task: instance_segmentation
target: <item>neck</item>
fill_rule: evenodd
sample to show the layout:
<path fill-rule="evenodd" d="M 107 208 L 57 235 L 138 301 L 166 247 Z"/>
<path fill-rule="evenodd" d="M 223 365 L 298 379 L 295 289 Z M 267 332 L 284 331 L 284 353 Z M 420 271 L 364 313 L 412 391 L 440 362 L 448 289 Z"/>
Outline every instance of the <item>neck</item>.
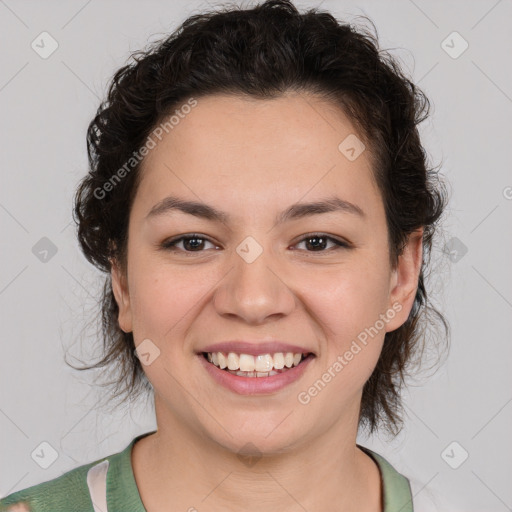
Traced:
<path fill-rule="evenodd" d="M 270 509 L 284 512 L 328 510 L 381 512 L 382 506 L 380 473 L 374 461 L 356 447 L 357 414 L 352 414 L 352 428 L 347 429 L 347 422 L 339 422 L 321 435 L 275 453 L 262 453 L 246 444 L 245 453 L 236 453 L 182 423 L 167 410 L 159 405 L 155 396 L 158 431 L 138 441 L 133 447 L 132 462 L 135 477 L 144 506 L 148 512 L 170 509 L 177 510 L 192 510 L 206 507 L 210 510 L 237 511 L 242 509 L 249 512 Z"/>

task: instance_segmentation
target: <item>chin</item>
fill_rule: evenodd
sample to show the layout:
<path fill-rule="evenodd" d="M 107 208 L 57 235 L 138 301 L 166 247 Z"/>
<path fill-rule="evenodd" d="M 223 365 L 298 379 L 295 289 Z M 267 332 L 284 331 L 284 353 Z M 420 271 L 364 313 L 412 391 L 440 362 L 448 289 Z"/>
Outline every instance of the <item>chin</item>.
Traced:
<path fill-rule="evenodd" d="M 224 426 L 228 432 L 233 432 L 233 437 L 223 430 L 220 436 L 218 430 L 211 434 L 211 439 L 225 449 L 241 457 L 259 457 L 263 455 L 274 455 L 286 453 L 292 451 L 302 437 L 299 432 L 292 430 L 289 425 L 287 429 L 282 424 L 276 428 L 279 422 L 276 422 L 271 424 L 266 424 L 263 426 L 252 425 L 238 426 L 233 424 Z M 284 418 L 280 418 L 280 422 Z"/>

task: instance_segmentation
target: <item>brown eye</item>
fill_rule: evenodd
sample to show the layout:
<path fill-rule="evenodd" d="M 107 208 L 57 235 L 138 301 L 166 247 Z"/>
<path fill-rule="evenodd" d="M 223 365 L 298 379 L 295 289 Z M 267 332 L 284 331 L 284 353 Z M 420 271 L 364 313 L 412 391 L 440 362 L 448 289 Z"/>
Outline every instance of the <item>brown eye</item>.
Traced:
<path fill-rule="evenodd" d="M 162 248 L 168 250 L 172 251 L 193 252 L 202 252 L 205 247 L 205 244 L 209 243 L 216 247 L 213 243 L 204 237 L 200 235 L 194 234 L 189 235 L 185 236 L 166 241 L 162 244 Z M 179 244 L 182 244 L 182 247 L 178 247 Z"/>
<path fill-rule="evenodd" d="M 324 234 L 319 233 L 308 235 L 302 238 L 297 245 L 304 243 L 306 244 L 306 252 L 328 252 L 331 250 L 336 250 L 340 248 L 349 248 L 348 244 L 342 241 L 326 235 Z M 334 244 L 334 247 L 331 246 L 330 250 L 325 250 L 328 243 Z"/>

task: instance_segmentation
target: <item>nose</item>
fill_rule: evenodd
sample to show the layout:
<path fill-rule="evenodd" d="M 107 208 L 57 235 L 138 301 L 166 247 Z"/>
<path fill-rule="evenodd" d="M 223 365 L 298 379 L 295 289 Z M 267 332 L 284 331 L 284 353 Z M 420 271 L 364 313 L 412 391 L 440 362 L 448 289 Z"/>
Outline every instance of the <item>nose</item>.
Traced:
<path fill-rule="evenodd" d="M 276 318 L 289 315 L 297 305 L 295 296 L 286 283 L 286 277 L 269 251 L 263 250 L 254 260 L 250 257 L 246 257 L 241 246 L 239 251 L 233 253 L 233 266 L 219 285 L 213 297 L 214 306 L 219 315 L 231 317 L 238 317 L 248 324 L 258 325 L 266 322 L 268 318 Z M 254 251 L 254 246 L 249 248 Z"/>

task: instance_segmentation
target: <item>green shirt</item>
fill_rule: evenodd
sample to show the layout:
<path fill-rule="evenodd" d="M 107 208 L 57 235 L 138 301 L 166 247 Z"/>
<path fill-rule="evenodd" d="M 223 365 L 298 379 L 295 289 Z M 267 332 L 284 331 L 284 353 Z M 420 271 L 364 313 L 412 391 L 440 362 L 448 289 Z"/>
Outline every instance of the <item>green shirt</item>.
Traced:
<path fill-rule="evenodd" d="M 131 450 L 136 441 L 155 431 L 136 436 L 122 451 L 73 469 L 56 478 L 13 493 L 0 500 L 0 512 L 5 512 L 8 505 L 23 501 L 28 502 L 32 512 L 106 512 L 101 503 L 105 493 L 104 480 L 100 486 L 100 500 L 95 497 L 96 511 L 93 505 L 88 483 L 88 471 L 94 466 L 106 472 L 106 501 L 108 512 L 146 512 L 141 500 L 135 480 L 131 460 Z M 398 472 L 381 456 L 367 448 L 357 445 L 376 462 L 380 470 L 383 492 L 384 512 L 413 512 L 411 489 L 409 480 Z M 103 479 L 100 472 L 99 480 Z"/>

